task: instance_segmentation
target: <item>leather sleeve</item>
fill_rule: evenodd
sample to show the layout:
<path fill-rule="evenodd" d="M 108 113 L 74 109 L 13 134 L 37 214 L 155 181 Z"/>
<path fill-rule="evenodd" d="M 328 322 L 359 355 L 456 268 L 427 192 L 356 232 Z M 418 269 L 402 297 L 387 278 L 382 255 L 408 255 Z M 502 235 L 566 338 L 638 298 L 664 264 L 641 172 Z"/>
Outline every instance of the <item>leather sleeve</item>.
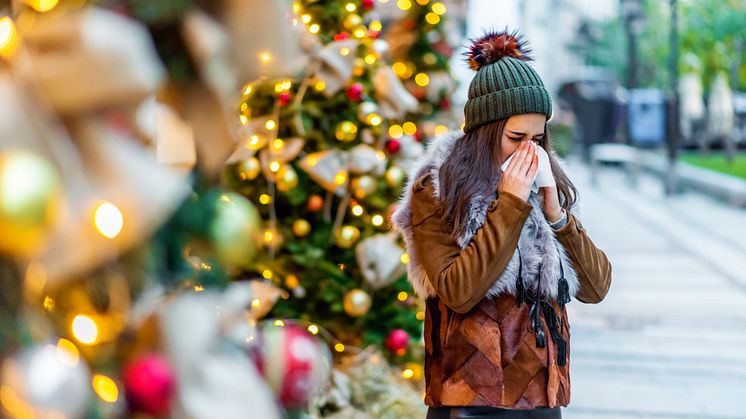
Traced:
<path fill-rule="evenodd" d="M 523 226 L 533 206 L 515 195 L 504 192 L 489 205 L 484 224 L 475 234 L 467 247 L 461 249 L 448 231 L 444 231 L 441 226 L 442 214 L 432 193 L 432 176 L 426 175 L 413 185 L 412 207 L 413 215 L 413 233 L 416 252 L 432 285 L 443 302 L 455 312 L 465 313 L 472 309 L 484 296 L 495 280 L 503 271 L 514 253 Z"/>
<path fill-rule="evenodd" d="M 607 294 L 611 284 L 612 267 L 605 253 L 595 246 L 582 225 L 571 212 L 568 212 L 568 220 L 566 225 L 555 231 L 556 236 L 567 251 L 577 273 L 580 284 L 580 289 L 576 298 L 581 302 L 594 304 L 602 301 Z"/>

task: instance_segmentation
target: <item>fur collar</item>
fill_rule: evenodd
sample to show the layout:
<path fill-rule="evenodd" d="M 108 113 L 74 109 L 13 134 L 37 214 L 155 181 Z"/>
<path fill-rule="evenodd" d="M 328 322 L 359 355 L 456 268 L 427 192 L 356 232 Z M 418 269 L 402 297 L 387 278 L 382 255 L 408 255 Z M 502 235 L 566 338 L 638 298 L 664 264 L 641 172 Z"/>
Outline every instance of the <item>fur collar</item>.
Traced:
<path fill-rule="evenodd" d="M 543 297 L 553 299 L 557 298 L 560 275 L 560 262 L 569 286 L 570 296 L 576 296 L 579 286 L 577 275 L 564 248 L 555 235 L 542 211 L 542 198 L 539 194 L 532 192 L 528 201 L 533 207 L 522 229 L 517 248 L 507 266 L 488 291 L 485 297 L 492 298 L 505 293 L 516 295 L 516 284 L 519 268 L 518 247 L 521 255 L 524 284 L 533 295 L 539 285 L 539 270 L 541 265 L 540 291 Z M 392 218 L 393 229 L 399 232 L 403 235 L 410 259 L 408 266 L 408 278 L 417 294 L 425 298 L 436 296 L 436 291 L 432 286 L 420 262 L 413 245 L 411 200 L 412 188 L 417 179 L 429 172 L 433 176 L 434 196 L 439 197 L 439 168 L 448 157 L 454 145 L 464 134 L 460 131 L 452 131 L 428 140 L 426 153 L 414 163 L 408 175 L 406 185 Z M 473 197 L 470 203 L 469 218 L 465 229 L 458 236 L 457 244 L 463 249 L 483 224 L 489 204 L 495 199 L 498 176 L 496 172 L 492 179 L 486 179 L 479 189 L 483 192 Z"/>

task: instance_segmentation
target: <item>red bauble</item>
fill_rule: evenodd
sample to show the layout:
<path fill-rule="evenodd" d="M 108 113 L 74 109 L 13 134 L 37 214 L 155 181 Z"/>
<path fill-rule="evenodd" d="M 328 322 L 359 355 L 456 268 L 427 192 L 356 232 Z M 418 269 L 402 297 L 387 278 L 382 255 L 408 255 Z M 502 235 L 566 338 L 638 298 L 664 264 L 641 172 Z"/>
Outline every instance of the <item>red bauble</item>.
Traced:
<path fill-rule="evenodd" d="M 126 367 L 123 376 L 126 397 L 128 404 L 132 410 L 154 415 L 162 415 L 168 412 L 171 400 L 175 391 L 175 375 L 169 363 L 162 357 L 156 354 L 150 354 L 142 357 Z"/>
<path fill-rule="evenodd" d="M 414 137 L 417 142 L 422 142 L 422 141 L 424 138 L 422 130 L 419 129 L 415 132 Z"/>
<path fill-rule="evenodd" d="M 342 33 L 335 34 L 333 37 L 334 41 L 340 41 L 345 40 L 350 38 L 350 34 L 346 32 L 340 32 Z"/>
<path fill-rule="evenodd" d="M 362 96 L 364 91 L 364 86 L 360 83 L 354 83 L 348 87 L 346 92 L 348 99 L 358 102 L 362 100 Z"/>
<path fill-rule="evenodd" d="M 451 108 L 451 103 L 449 99 L 445 98 L 443 98 L 440 102 L 440 108 L 444 110 L 447 110 Z"/>
<path fill-rule="evenodd" d="M 282 92 L 278 97 L 279 102 L 280 106 L 286 106 L 290 103 L 291 97 L 291 96 L 290 92 Z"/>
<path fill-rule="evenodd" d="M 372 9 L 374 5 L 374 0 L 363 0 L 362 3 L 362 7 L 367 10 Z"/>
<path fill-rule="evenodd" d="M 260 370 L 284 407 L 292 410 L 304 407 L 308 402 L 320 389 L 326 380 L 330 371 L 330 358 L 329 354 L 316 338 L 303 328 L 291 324 L 280 327 L 268 322 L 262 328 L 262 348 L 258 365 Z"/>
<path fill-rule="evenodd" d="M 389 333 L 385 341 L 385 345 L 388 350 L 398 355 L 406 351 L 408 346 L 410 337 L 407 332 L 402 329 L 395 329 Z"/>
<path fill-rule="evenodd" d="M 317 195 L 313 195 L 311 196 L 310 196 L 307 203 L 307 207 L 310 212 L 317 212 L 321 210 L 323 206 L 323 199 L 321 196 Z"/>
<path fill-rule="evenodd" d="M 393 154 L 398 152 L 399 151 L 401 146 L 399 141 L 395 139 L 390 139 L 386 142 L 385 147 L 388 152 Z"/>

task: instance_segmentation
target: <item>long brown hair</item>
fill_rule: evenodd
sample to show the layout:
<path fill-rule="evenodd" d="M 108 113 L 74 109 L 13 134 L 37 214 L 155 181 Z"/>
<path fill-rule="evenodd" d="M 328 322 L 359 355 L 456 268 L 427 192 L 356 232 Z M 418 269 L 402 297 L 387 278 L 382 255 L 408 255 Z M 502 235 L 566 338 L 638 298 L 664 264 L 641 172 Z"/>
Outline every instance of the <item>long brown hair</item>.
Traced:
<path fill-rule="evenodd" d="M 495 192 L 491 187 L 499 178 L 501 171 L 498 157 L 501 153 L 502 134 L 507 118 L 477 127 L 470 131 L 457 141 L 449 157 L 439 168 L 439 185 L 440 205 L 443 210 L 442 223 L 453 231 L 454 239 L 466 226 L 472 198 L 476 196 L 488 196 Z M 545 137 L 539 143 L 549 154 L 552 173 L 557 183 L 559 198 L 561 207 L 568 211 L 577 201 L 578 194 L 577 189 L 564 172 L 554 155 L 552 138 L 547 125 L 545 125 Z M 491 182 L 483 182 L 484 178 L 489 178 Z"/>

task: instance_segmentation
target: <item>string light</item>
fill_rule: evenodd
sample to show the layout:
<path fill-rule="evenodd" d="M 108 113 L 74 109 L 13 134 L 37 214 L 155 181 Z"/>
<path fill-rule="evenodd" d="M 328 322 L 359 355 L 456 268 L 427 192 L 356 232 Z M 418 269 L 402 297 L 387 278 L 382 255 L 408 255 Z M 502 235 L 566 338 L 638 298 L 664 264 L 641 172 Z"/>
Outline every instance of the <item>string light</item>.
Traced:
<path fill-rule="evenodd" d="M 440 21 L 440 16 L 435 13 L 431 12 L 426 14 L 425 19 L 429 24 L 435 25 L 439 23 Z"/>
<path fill-rule="evenodd" d="M 318 326 L 312 324 L 308 326 L 308 330 L 311 334 L 316 335 L 319 333 L 319 329 Z"/>
<path fill-rule="evenodd" d="M 266 121 L 265 126 L 266 129 L 270 131 L 274 130 L 276 127 L 276 123 L 275 121 L 270 119 L 271 120 Z"/>
<path fill-rule="evenodd" d="M 419 5 L 423 5 L 423 6 L 428 4 L 430 0 L 416 0 Z"/>
<path fill-rule="evenodd" d="M 112 203 L 104 201 L 95 208 L 94 213 L 94 225 L 100 234 L 108 238 L 112 239 L 119 235 L 123 228 L 123 216 L 120 210 Z"/>
<path fill-rule="evenodd" d="M 80 357 L 79 352 L 77 348 L 74 343 L 64 338 L 60 338 L 57 343 L 57 351 L 58 357 L 63 363 L 69 367 L 73 368 L 77 366 L 79 362 Z"/>
<path fill-rule="evenodd" d="M 350 49 L 346 47 L 342 47 L 341 49 L 340 47 L 340 55 L 345 56 L 349 55 L 350 53 Z"/>
<path fill-rule="evenodd" d="M 443 3 L 437 2 L 432 5 L 432 11 L 438 15 L 442 15 L 446 13 L 446 7 Z"/>
<path fill-rule="evenodd" d="M 326 86 L 325 82 L 321 80 L 317 80 L 314 84 L 314 89 L 319 92 L 320 92 L 324 91 Z"/>
<path fill-rule="evenodd" d="M 345 10 L 350 13 L 354 12 L 357 8 L 357 6 L 353 3 L 347 3 L 345 6 Z"/>
<path fill-rule="evenodd" d="M 260 307 L 261 305 L 261 300 L 259 299 L 253 299 L 251 303 L 251 307 L 254 309 L 256 309 Z"/>
<path fill-rule="evenodd" d="M 74 337 L 80 342 L 87 345 L 92 345 L 97 342 L 99 335 L 98 327 L 94 321 L 94 320 L 87 316 L 83 315 L 78 315 L 74 317 L 72 324 L 72 332 Z"/>
<path fill-rule="evenodd" d="M 336 343 L 334 347 L 337 352 L 344 352 L 345 348 L 345 346 L 341 343 Z"/>
<path fill-rule="evenodd" d="M 334 183 L 337 185 L 343 185 L 346 181 L 347 177 L 345 173 L 342 171 L 341 171 L 337 173 L 334 178 Z"/>
<path fill-rule="evenodd" d="M 263 269 L 262 276 L 266 279 L 271 279 L 273 275 L 271 271 L 267 269 L 265 269 L 264 271 Z"/>
<path fill-rule="evenodd" d="M 274 321 L 274 326 L 280 327 L 284 327 L 285 325 L 284 321 L 279 319 Z"/>
<path fill-rule="evenodd" d="M 280 169 L 280 163 L 277 161 L 272 161 L 269 166 L 270 170 L 275 173 L 279 171 Z"/>
<path fill-rule="evenodd" d="M 313 34 L 317 34 L 320 30 L 320 26 L 319 25 L 314 23 L 315 24 L 310 25 L 309 28 L 309 32 Z"/>
<path fill-rule="evenodd" d="M 294 14 L 298 14 L 300 12 L 301 8 L 301 7 L 300 3 L 296 1 L 296 2 L 293 3 L 292 8 Z"/>
<path fill-rule="evenodd" d="M 376 20 L 377 21 L 373 21 L 369 24 L 369 28 L 374 31 L 379 32 L 382 30 L 382 24 L 381 22 Z"/>
<path fill-rule="evenodd" d="M 397 76 L 402 77 L 406 74 L 407 70 L 407 67 L 405 63 L 401 62 L 396 62 L 392 65 L 392 69 Z"/>
<path fill-rule="evenodd" d="M 353 32 L 353 35 L 357 38 L 364 38 L 367 33 L 367 32 L 364 27 L 358 27 L 360 28 L 356 28 Z"/>
<path fill-rule="evenodd" d="M 199 284 L 195 284 L 193 288 L 195 292 L 203 292 L 205 287 Z"/>
<path fill-rule="evenodd" d="M 425 313 L 422 311 L 418 311 L 416 314 L 416 319 L 420 321 L 423 321 L 425 318 Z"/>
<path fill-rule="evenodd" d="M 384 220 L 382 216 L 377 214 L 378 215 L 374 215 L 371 220 L 373 225 L 375 226 L 379 226 L 383 224 L 383 220 Z"/>
<path fill-rule="evenodd" d="M 397 298 L 400 301 L 406 301 L 408 297 L 408 295 L 406 292 L 402 291 L 398 293 Z"/>
<path fill-rule="evenodd" d="M 371 65 L 375 63 L 376 61 L 376 56 L 373 54 L 368 54 L 364 57 L 364 61 L 368 64 Z"/>
<path fill-rule="evenodd" d="M 405 265 L 409 263 L 410 259 L 410 258 L 407 252 L 404 252 L 400 257 L 400 262 Z"/>
<path fill-rule="evenodd" d="M 412 5 L 411 1 L 409 0 L 398 0 L 397 3 L 397 5 L 401 10 L 406 11 L 410 9 Z"/>
<path fill-rule="evenodd" d="M 267 52 L 262 52 L 258 54 L 259 58 L 259 59 L 262 64 L 268 64 L 270 61 L 271 63 L 272 58 L 271 54 Z"/>
<path fill-rule="evenodd" d="M 413 135 L 417 132 L 417 128 L 416 124 L 410 121 L 406 122 L 402 125 L 402 126 L 404 134 L 409 135 Z"/>
<path fill-rule="evenodd" d="M 415 82 L 418 86 L 423 87 L 427 86 L 428 85 L 430 81 L 429 76 L 425 73 L 418 73 L 415 77 Z"/>
<path fill-rule="evenodd" d="M 403 128 L 399 125 L 393 125 L 389 127 L 389 136 L 395 139 L 398 139 L 402 137 L 403 133 Z"/>
<path fill-rule="evenodd" d="M 46 296 L 43 303 L 43 307 L 45 310 L 50 312 L 54 310 L 55 306 L 55 302 L 54 299 L 49 296 Z"/>
<path fill-rule="evenodd" d="M 285 279 L 285 284 L 290 288 L 295 288 L 299 286 L 299 281 L 296 275 L 292 274 L 289 274 Z"/>
<path fill-rule="evenodd" d="M 240 114 L 239 119 L 242 125 L 247 125 L 249 121 L 248 117 L 245 116 L 245 115 L 241 115 Z"/>
<path fill-rule="evenodd" d="M 374 113 L 369 115 L 367 119 L 369 124 L 372 126 L 379 126 L 382 122 L 382 118 L 378 115 Z"/>
<path fill-rule="evenodd" d="M 305 24 L 307 24 L 311 22 L 311 15 L 307 14 L 303 14 L 301 17 L 301 21 Z"/>
<path fill-rule="evenodd" d="M 271 202 L 271 197 L 267 194 L 261 194 L 259 198 L 261 204 L 266 205 L 270 204 Z"/>
<path fill-rule="evenodd" d="M 408 368 L 402 371 L 402 377 L 406 379 L 410 379 L 414 376 L 414 372 L 412 369 Z"/>
<path fill-rule="evenodd" d="M 358 216 L 362 215 L 363 213 L 363 207 L 359 205 L 355 205 L 352 207 L 352 211 L 353 215 Z"/>
<path fill-rule="evenodd" d="M 95 374 L 92 380 L 92 386 L 97 395 L 104 401 L 108 403 L 115 403 L 118 398 L 118 389 L 116 383 L 110 378 L 104 375 L 100 374 Z"/>
<path fill-rule="evenodd" d="M 38 12 L 47 12 L 51 10 L 56 7 L 60 0 L 26 0 L 26 3 L 32 8 Z"/>
<path fill-rule="evenodd" d="M 435 129 L 435 133 L 436 135 L 440 135 L 445 133 L 449 130 L 447 126 L 443 125 L 437 125 Z"/>

